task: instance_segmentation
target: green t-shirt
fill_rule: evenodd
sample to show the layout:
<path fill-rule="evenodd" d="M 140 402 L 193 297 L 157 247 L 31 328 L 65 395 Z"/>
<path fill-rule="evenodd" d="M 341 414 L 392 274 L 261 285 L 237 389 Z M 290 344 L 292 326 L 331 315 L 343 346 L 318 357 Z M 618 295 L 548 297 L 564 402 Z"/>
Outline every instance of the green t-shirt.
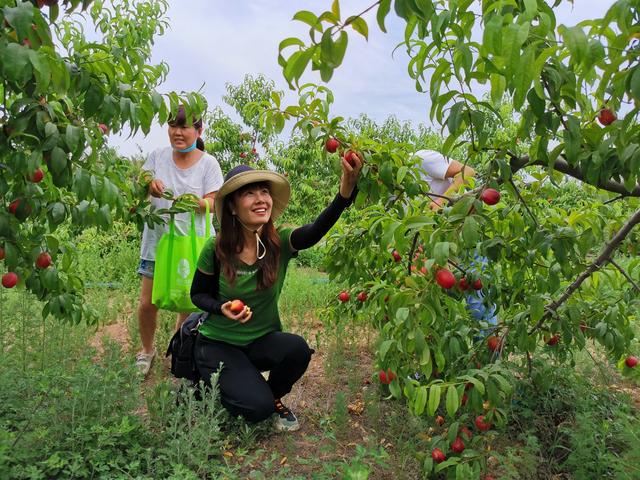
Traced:
<path fill-rule="evenodd" d="M 256 265 L 247 265 L 242 262 L 238 262 L 236 280 L 233 286 L 229 285 L 221 271 L 219 279 L 219 292 L 218 299 L 223 302 L 239 299 L 252 309 L 252 318 L 244 324 L 227 318 L 223 315 L 209 314 L 199 330 L 201 334 L 208 338 L 236 345 L 246 345 L 272 331 L 278 331 L 282 330 L 278 308 L 278 301 L 284 282 L 289 261 L 298 254 L 290 247 L 290 236 L 293 228 L 278 229 L 280 240 L 280 260 L 276 282 L 266 290 L 257 290 L 257 273 L 258 269 Z M 198 260 L 198 268 L 204 273 L 213 274 L 214 268 L 215 236 L 207 240 Z"/>

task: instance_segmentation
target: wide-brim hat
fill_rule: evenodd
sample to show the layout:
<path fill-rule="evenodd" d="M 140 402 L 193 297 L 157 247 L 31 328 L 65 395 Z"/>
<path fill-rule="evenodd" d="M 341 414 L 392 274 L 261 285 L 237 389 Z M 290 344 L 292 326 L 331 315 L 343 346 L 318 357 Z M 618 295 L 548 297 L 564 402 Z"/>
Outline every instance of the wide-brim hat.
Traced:
<path fill-rule="evenodd" d="M 231 194 L 246 185 L 254 183 L 264 182 L 268 184 L 273 203 L 271 214 L 271 219 L 275 219 L 283 213 L 289 201 L 291 192 L 288 180 L 282 174 L 268 170 L 256 170 L 246 165 L 239 165 L 228 172 L 223 183 L 215 197 L 215 213 L 218 220 L 221 224 L 224 201 L 227 195 Z"/>

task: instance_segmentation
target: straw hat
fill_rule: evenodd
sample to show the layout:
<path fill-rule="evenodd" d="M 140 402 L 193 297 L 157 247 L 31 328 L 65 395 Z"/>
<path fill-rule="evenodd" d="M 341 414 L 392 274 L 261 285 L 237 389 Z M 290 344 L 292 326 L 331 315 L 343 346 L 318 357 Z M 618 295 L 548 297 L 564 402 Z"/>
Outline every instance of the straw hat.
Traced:
<path fill-rule="evenodd" d="M 215 213 L 218 220 L 221 224 L 222 213 L 225 197 L 248 184 L 259 182 L 265 182 L 269 184 L 271 196 L 273 201 L 271 219 L 275 219 L 281 215 L 285 209 L 290 198 L 290 185 L 286 177 L 276 172 L 265 170 L 256 170 L 246 165 L 239 165 L 228 172 L 226 176 L 223 184 L 215 196 Z"/>

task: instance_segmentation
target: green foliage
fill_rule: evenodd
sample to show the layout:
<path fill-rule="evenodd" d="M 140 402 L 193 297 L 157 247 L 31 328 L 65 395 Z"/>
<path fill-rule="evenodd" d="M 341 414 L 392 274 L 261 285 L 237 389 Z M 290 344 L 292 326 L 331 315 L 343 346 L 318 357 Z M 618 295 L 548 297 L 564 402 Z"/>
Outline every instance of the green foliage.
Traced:
<path fill-rule="evenodd" d="M 21 364 L 19 356 L 5 353 L 2 357 L 2 379 L 3 430 L 9 434 L 2 439 L 4 450 L 11 453 L 3 457 L 0 468 L 5 478 L 25 478 L 48 477 L 65 478 L 81 476 L 104 475 L 130 468 L 130 462 L 144 462 L 144 445 L 149 438 L 139 418 L 130 414 L 137 402 L 137 386 L 132 369 L 124 367 L 119 348 L 109 348 L 100 362 L 95 363 L 89 354 L 81 355 L 75 363 L 69 360 L 79 351 L 68 341 L 66 351 L 47 348 L 49 356 L 45 364 L 47 370 L 38 367 L 38 361 Z M 62 354 L 69 355 L 69 359 L 52 362 Z M 122 457 L 121 451 L 130 451 L 131 457 Z"/>
<path fill-rule="evenodd" d="M 515 457 L 503 459 L 500 478 L 536 478 L 535 469 L 540 476 L 541 466 L 546 476 L 564 474 L 576 478 L 633 478 L 638 475 L 637 459 L 640 452 L 637 446 L 638 415 L 631 410 L 628 399 L 592 384 L 569 369 L 550 364 L 540 363 L 535 377 L 519 382 L 517 400 L 512 407 L 512 422 L 508 435 L 518 442 L 526 441 L 527 445 L 523 455 L 522 448 Z M 529 475 L 522 474 L 527 470 L 522 461 L 532 462 L 532 456 L 541 457 L 545 460 L 529 468 Z"/>
<path fill-rule="evenodd" d="M 246 163 L 240 155 L 250 151 L 253 140 L 251 134 L 243 132 L 243 127 L 233 121 L 224 113 L 220 107 L 217 107 L 207 115 L 207 124 L 204 136 L 207 140 L 206 148 L 207 152 L 213 155 L 219 163 L 223 172 L 227 172 L 235 166 L 242 163 Z"/>
<path fill-rule="evenodd" d="M 22 285 L 46 302 L 42 313 L 75 321 L 94 320 L 82 300 L 84 289 L 81 279 L 75 272 L 76 252 L 58 238 L 57 227 L 67 224 L 71 232 L 93 226 L 109 231 L 116 220 L 133 220 L 140 226 L 159 221 L 158 215 L 151 215 L 146 197 L 146 180 L 134 165 L 107 148 L 107 135 L 126 126 L 133 132 L 148 133 L 153 120 L 165 121 L 183 103 L 188 115 L 205 111 L 204 99 L 198 94 L 188 94 L 181 98 L 174 92 L 162 96 L 155 90 L 168 74 L 167 66 L 150 64 L 152 40 L 165 29 L 166 1 L 126 0 L 113 5 L 99 1 L 65 1 L 63 12 L 56 1 L 48 8 L 38 8 L 39 2 L 0 1 L 0 50 L 2 83 L 0 89 L 3 101 L 0 117 L 0 199 L 4 206 L 0 211 L 0 241 L 6 253 L 5 266 L 17 274 Z M 55 267 L 40 271 L 34 268 L 34 260 L 41 251 L 49 251 Z M 91 22 L 98 34 L 97 40 L 85 37 L 79 15 Z M 36 182 L 36 172 L 45 178 Z M 85 13 L 74 12 L 81 6 Z"/>
<path fill-rule="evenodd" d="M 275 138 L 274 133 L 262 127 L 260 123 L 260 115 L 253 105 L 265 103 L 274 96 L 283 95 L 275 89 L 275 83 L 261 74 L 254 77 L 246 74 L 240 85 L 226 84 L 227 95 L 222 98 L 228 105 L 232 107 L 241 119 L 243 124 L 236 123 L 217 106 L 208 116 L 208 123 L 205 134 L 208 141 L 206 148 L 219 162 L 224 173 L 240 164 L 250 164 L 258 168 L 267 168 L 266 159 L 261 159 L 256 147 L 260 145 L 266 149 Z"/>
<path fill-rule="evenodd" d="M 140 238 L 139 232 L 133 224 L 116 222 L 110 232 L 102 232 L 94 228 L 87 229 L 74 239 L 74 243 L 78 251 L 77 273 L 84 279 L 88 287 L 104 288 L 108 286 L 134 290 L 138 287 L 139 279 L 136 271 L 139 260 Z"/>
<path fill-rule="evenodd" d="M 246 74 L 241 85 L 226 84 L 227 95 L 222 98 L 226 103 L 235 109 L 236 113 L 240 116 L 244 124 L 253 132 L 254 137 L 254 146 L 256 141 L 264 145 L 271 143 L 274 139 L 273 133 L 260 128 L 260 121 L 259 114 L 249 106 L 253 103 L 259 103 L 268 101 L 275 95 L 283 95 L 283 92 L 276 90 L 274 81 L 261 74 L 254 76 Z"/>

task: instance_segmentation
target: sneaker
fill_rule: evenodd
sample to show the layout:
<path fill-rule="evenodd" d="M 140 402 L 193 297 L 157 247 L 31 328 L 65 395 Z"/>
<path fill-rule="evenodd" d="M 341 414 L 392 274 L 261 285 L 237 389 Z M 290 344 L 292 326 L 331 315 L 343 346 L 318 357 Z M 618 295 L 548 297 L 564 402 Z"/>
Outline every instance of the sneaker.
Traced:
<path fill-rule="evenodd" d="M 275 409 L 276 413 L 275 426 L 276 430 L 281 431 L 295 431 L 299 429 L 299 424 L 297 419 L 293 412 L 285 406 L 282 403 L 280 399 L 275 399 Z"/>
<path fill-rule="evenodd" d="M 149 372 L 154 359 L 156 355 L 156 349 L 150 354 L 138 353 L 136 357 L 136 367 L 142 376 L 146 377 Z"/>

